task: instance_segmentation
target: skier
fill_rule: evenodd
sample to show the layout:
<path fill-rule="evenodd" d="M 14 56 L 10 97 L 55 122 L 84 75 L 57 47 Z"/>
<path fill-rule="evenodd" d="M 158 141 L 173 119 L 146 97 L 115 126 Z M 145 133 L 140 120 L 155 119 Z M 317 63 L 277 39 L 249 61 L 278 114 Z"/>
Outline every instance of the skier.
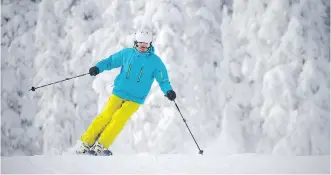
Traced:
<path fill-rule="evenodd" d="M 88 70 L 91 76 L 95 76 L 104 71 L 116 68 L 121 68 L 121 70 L 114 81 L 114 87 L 112 93 L 100 114 L 96 117 L 81 137 L 82 144 L 76 152 L 82 154 L 89 152 L 96 155 L 100 155 L 108 151 L 108 148 L 113 142 L 133 113 L 137 111 L 140 105 L 143 104 L 151 88 L 154 79 L 156 79 L 161 89 L 167 98 L 172 101 L 176 99 L 176 94 L 170 84 L 166 67 L 162 61 L 154 52 L 154 48 L 152 45 L 153 36 L 151 32 L 143 30 L 135 33 L 134 48 L 125 48 L 118 52 L 99 62 Z"/>

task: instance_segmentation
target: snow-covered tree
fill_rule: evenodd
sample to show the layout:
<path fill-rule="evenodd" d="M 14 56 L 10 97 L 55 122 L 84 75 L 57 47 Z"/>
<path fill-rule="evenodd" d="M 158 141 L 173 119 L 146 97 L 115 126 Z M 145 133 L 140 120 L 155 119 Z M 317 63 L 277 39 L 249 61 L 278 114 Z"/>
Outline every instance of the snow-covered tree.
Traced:
<path fill-rule="evenodd" d="M 233 5 L 233 12 L 230 17 L 225 17 L 223 25 L 224 45 L 225 58 L 222 71 L 226 71 L 222 87 L 227 87 L 231 93 L 225 91 L 224 95 L 229 97 L 233 94 L 227 105 L 233 104 L 235 109 L 227 108 L 239 112 L 235 117 L 241 127 L 240 131 L 234 131 L 235 137 L 229 137 L 228 130 L 223 130 L 223 136 L 232 140 L 237 137 L 239 145 L 242 145 L 244 151 L 255 152 L 292 154 L 299 155 L 328 153 L 329 141 L 329 63 L 329 55 L 327 47 L 328 37 L 322 37 L 328 35 L 329 28 L 325 23 L 327 16 L 327 5 L 320 1 L 266 1 L 235 1 Z M 224 140 L 223 145 L 228 141 Z M 232 124 L 226 128 L 231 128 Z"/>
<path fill-rule="evenodd" d="M 1 156 L 14 155 L 30 155 L 42 153 L 40 146 L 41 138 L 39 134 L 40 128 L 36 127 L 34 119 L 38 108 L 36 104 L 37 102 L 30 93 L 29 90 L 32 85 L 32 80 L 35 74 L 33 60 L 36 54 L 36 49 L 32 43 L 35 41 L 34 34 L 37 21 L 38 2 L 26 1 L 1 1 L 1 59 L 2 57 L 1 66 Z"/>

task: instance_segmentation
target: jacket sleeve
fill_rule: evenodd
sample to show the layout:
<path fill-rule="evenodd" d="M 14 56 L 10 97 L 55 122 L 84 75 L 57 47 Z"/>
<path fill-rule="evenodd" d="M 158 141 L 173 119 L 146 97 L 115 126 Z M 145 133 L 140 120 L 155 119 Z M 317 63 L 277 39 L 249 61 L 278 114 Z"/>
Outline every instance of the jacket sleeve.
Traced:
<path fill-rule="evenodd" d="M 154 73 L 154 76 L 158 83 L 161 89 L 166 96 L 167 91 L 172 90 L 172 87 L 171 87 L 168 75 L 167 70 L 163 62 L 162 63 L 161 59 L 157 67 L 157 68 Z"/>
<path fill-rule="evenodd" d="M 122 49 L 122 50 L 111 55 L 107 58 L 100 61 L 96 64 L 96 67 L 98 67 L 100 72 L 100 73 L 106 70 L 112 70 L 110 69 L 121 67 L 123 63 L 123 61 L 125 49 Z"/>

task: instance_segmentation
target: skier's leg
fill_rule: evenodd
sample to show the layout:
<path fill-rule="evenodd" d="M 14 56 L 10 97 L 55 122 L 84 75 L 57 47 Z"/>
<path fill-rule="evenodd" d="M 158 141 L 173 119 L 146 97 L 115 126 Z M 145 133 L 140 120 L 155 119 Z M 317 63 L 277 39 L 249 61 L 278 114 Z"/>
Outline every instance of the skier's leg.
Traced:
<path fill-rule="evenodd" d="M 124 101 L 124 100 L 119 97 L 115 95 L 111 95 L 107 103 L 104 107 L 102 111 L 93 121 L 85 132 L 81 137 L 81 141 L 84 143 L 86 143 L 91 146 L 93 145 L 95 141 L 98 136 L 111 120 L 112 116 L 115 112 L 117 110 L 120 108 Z"/>
<path fill-rule="evenodd" d="M 113 116 L 111 121 L 106 127 L 101 134 L 98 141 L 102 146 L 106 149 L 112 144 L 116 137 L 121 131 L 124 126 L 128 120 L 132 115 L 135 111 L 137 111 L 140 105 L 137 103 L 130 101 L 125 101 L 121 108 L 117 110 Z"/>

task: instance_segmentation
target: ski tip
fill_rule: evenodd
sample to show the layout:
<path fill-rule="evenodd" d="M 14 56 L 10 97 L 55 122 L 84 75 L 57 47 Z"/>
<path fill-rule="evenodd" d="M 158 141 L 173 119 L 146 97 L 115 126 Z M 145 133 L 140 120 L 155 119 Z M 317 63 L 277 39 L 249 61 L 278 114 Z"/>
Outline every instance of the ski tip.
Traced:
<path fill-rule="evenodd" d="M 105 156 L 112 156 L 114 154 L 109 150 L 104 150 L 103 153 Z"/>

